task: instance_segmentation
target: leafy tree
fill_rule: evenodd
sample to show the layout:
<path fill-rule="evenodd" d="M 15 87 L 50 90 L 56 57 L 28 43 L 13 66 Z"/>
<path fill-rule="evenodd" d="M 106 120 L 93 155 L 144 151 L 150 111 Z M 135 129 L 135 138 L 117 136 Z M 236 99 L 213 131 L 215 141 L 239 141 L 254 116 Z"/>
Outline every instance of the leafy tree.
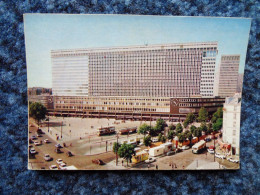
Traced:
<path fill-rule="evenodd" d="M 39 128 L 40 122 L 41 120 L 45 119 L 45 118 L 47 111 L 46 107 L 42 105 L 42 104 L 38 102 L 33 102 L 35 103 L 31 103 L 29 106 L 29 116 L 33 118 L 37 121 L 38 125 L 38 129 Z"/>
<path fill-rule="evenodd" d="M 155 130 L 159 133 L 160 133 L 165 130 L 163 129 L 168 126 L 167 125 L 166 122 L 162 119 L 157 119 L 155 127 Z"/>
<path fill-rule="evenodd" d="M 190 128 L 191 133 L 194 134 L 194 131 L 197 129 L 196 126 L 192 125 Z"/>
<path fill-rule="evenodd" d="M 193 113 L 188 113 L 186 117 L 186 120 L 189 124 L 194 122 L 196 117 L 195 116 Z"/>
<path fill-rule="evenodd" d="M 192 137 L 193 139 L 192 133 L 188 130 L 184 132 L 185 139 L 186 138 L 188 138 L 191 142 Z"/>
<path fill-rule="evenodd" d="M 169 130 L 168 135 L 168 139 L 172 141 L 174 137 L 176 134 L 173 130 Z"/>
<path fill-rule="evenodd" d="M 158 132 L 155 127 L 150 127 L 149 135 L 153 136 L 157 136 L 158 134 Z"/>
<path fill-rule="evenodd" d="M 128 161 L 130 160 L 131 162 L 132 155 L 134 155 L 135 154 L 134 147 L 133 145 L 124 143 L 124 145 L 123 143 L 119 149 L 118 148 L 118 153 L 120 157 L 126 159 L 127 161 L 127 167 L 128 165 Z"/>
<path fill-rule="evenodd" d="M 147 125 L 145 122 L 144 124 L 140 125 L 138 131 L 139 134 L 143 134 L 145 137 L 145 133 L 146 134 L 150 131 L 151 127 L 152 126 Z"/>
<path fill-rule="evenodd" d="M 169 126 L 169 130 L 175 130 L 176 128 L 176 126 L 172 124 Z"/>
<path fill-rule="evenodd" d="M 207 132 L 207 130 L 208 130 L 205 122 L 202 122 L 200 126 L 201 130 L 205 132 Z"/>
<path fill-rule="evenodd" d="M 183 124 L 184 128 L 186 128 L 189 124 L 187 120 L 185 120 Z"/>
<path fill-rule="evenodd" d="M 223 124 L 223 120 L 224 119 L 221 118 L 217 119 L 216 123 L 214 123 L 212 128 L 213 128 L 214 131 L 217 131 L 221 129 Z"/>
<path fill-rule="evenodd" d="M 143 142 L 145 146 L 150 146 L 152 142 L 151 137 L 150 135 L 146 136 L 145 136 L 143 140 Z"/>
<path fill-rule="evenodd" d="M 210 134 L 211 133 L 213 129 L 212 128 L 212 123 L 208 123 L 207 126 L 207 134 Z"/>
<path fill-rule="evenodd" d="M 121 146 L 119 143 L 115 142 L 113 144 L 113 152 L 116 153 L 118 152 L 118 150 Z"/>
<path fill-rule="evenodd" d="M 183 134 L 185 133 L 182 133 L 178 134 L 179 143 L 180 142 L 184 142 L 186 139 L 185 135 Z"/>
<path fill-rule="evenodd" d="M 167 142 L 166 141 L 166 137 L 160 133 L 158 137 L 158 141 L 159 141 L 163 143 Z"/>
<path fill-rule="evenodd" d="M 200 127 L 198 128 L 196 128 L 196 129 L 193 134 L 194 134 L 194 137 L 199 137 L 197 138 L 201 137 L 202 133 L 202 131 Z"/>
<path fill-rule="evenodd" d="M 199 115 L 198 118 L 197 118 L 199 122 L 206 122 L 208 118 L 208 114 L 207 110 L 203 107 L 201 107 L 199 111 Z"/>
<path fill-rule="evenodd" d="M 211 121 L 213 123 L 214 123 L 218 120 L 216 119 L 223 118 L 223 108 L 221 107 L 219 107 L 215 113 L 214 113 L 212 118 Z"/>
<path fill-rule="evenodd" d="M 182 133 L 183 129 L 182 125 L 179 123 L 178 123 L 176 127 L 176 130 L 177 134 Z"/>

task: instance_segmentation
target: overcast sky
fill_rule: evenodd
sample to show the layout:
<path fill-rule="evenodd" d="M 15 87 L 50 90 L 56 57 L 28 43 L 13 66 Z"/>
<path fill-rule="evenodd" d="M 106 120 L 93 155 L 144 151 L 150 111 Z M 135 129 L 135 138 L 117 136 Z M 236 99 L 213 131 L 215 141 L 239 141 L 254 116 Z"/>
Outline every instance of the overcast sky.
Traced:
<path fill-rule="evenodd" d="M 219 52 L 217 60 L 217 65 L 219 65 L 219 59 L 222 54 L 241 54 L 239 73 L 244 73 L 245 58 L 251 21 L 250 19 L 232 18 L 196 17 L 181 17 L 159 16 L 142 16 L 120 15 L 74 15 L 52 14 L 28 14 L 24 16 L 25 31 L 26 54 L 28 77 L 28 87 L 52 87 L 51 64 L 50 51 L 57 49 L 67 49 L 84 48 L 103 47 L 120 46 L 152 44 L 177 43 L 212 41 L 218 41 L 218 48 Z"/>

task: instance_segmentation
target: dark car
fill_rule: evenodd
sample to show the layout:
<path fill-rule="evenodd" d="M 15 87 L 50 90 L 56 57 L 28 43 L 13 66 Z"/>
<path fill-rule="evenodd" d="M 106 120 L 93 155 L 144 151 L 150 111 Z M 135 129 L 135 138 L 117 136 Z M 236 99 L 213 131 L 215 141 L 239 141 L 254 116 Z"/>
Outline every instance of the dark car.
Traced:
<path fill-rule="evenodd" d="M 60 144 L 56 144 L 55 147 L 58 148 L 63 148 Z"/>
<path fill-rule="evenodd" d="M 63 152 L 59 149 L 61 148 L 56 148 L 55 151 L 57 153 L 61 153 Z"/>
<path fill-rule="evenodd" d="M 206 143 L 207 142 L 210 142 L 211 140 L 211 138 L 205 138 Z"/>
<path fill-rule="evenodd" d="M 73 156 L 73 155 L 69 150 L 67 153 L 68 158 L 69 157 Z"/>
<path fill-rule="evenodd" d="M 91 161 L 93 162 L 92 163 L 100 165 L 104 165 L 105 163 L 100 159 L 95 159 Z"/>

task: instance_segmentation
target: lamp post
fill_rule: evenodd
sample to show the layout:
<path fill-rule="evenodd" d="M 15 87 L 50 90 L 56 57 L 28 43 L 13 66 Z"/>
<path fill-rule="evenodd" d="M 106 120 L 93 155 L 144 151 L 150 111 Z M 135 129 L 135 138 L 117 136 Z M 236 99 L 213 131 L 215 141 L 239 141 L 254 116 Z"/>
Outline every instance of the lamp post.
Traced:
<path fill-rule="evenodd" d="M 48 133 L 49 131 L 49 114 L 48 116 Z"/>
<path fill-rule="evenodd" d="M 62 128 L 63 122 L 61 122 L 61 139 L 62 137 Z"/>
<path fill-rule="evenodd" d="M 116 135 L 117 139 L 116 152 L 116 167 L 118 164 L 118 131 Z"/>

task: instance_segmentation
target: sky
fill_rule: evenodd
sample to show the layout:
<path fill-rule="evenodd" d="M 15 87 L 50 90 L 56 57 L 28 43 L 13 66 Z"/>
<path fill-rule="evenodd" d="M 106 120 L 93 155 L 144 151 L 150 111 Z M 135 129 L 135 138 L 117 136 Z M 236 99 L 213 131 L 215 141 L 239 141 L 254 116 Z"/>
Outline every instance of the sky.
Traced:
<path fill-rule="evenodd" d="M 178 43 L 193 42 L 218 41 L 218 46 L 217 67 L 219 64 L 221 54 L 240 54 L 240 60 L 239 73 L 243 73 L 244 71 L 246 53 L 251 22 L 251 19 L 241 18 L 226 18 L 204 17 L 184 17 L 162 16 L 145 16 L 123 15 L 76 15 L 54 14 L 24 14 L 25 32 L 26 58 L 27 63 L 28 87 L 43 87 L 52 88 L 51 60 L 50 51 L 57 49 L 71 49 L 84 48 L 107 47 L 152 44 Z"/>

